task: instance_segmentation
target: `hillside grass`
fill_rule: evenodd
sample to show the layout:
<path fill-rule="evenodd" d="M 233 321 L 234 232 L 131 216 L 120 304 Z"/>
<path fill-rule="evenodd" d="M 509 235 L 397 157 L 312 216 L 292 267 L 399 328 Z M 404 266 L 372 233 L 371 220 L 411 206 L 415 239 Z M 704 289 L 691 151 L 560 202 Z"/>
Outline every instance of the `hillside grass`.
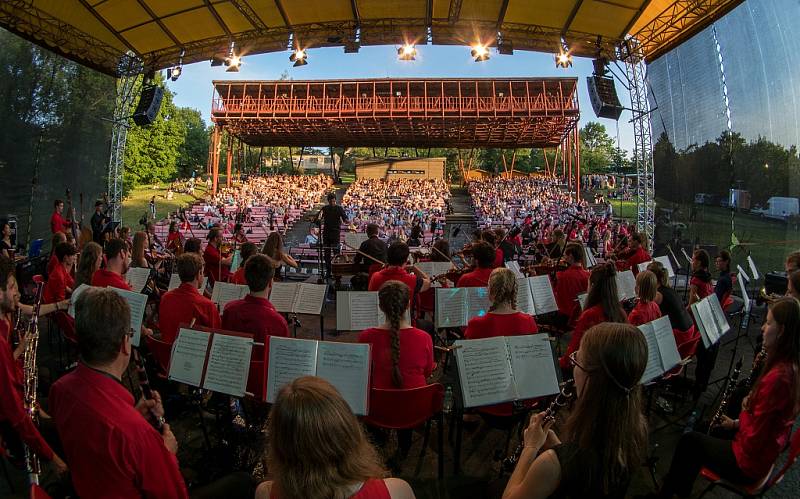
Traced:
<path fill-rule="evenodd" d="M 174 213 L 180 207 L 185 207 L 203 197 L 206 193 L 206 186 L 201 182 L 197 182 L 193 197 L 187 194 L 175 193 L 172 200 L 165 199 L 170 183 L 163 183 L 140 186 L 130 191 L 123 201 L 121 209 L 122 224 L 133 227 L 138 225 L 139 218 L 143 215 L 149 214 L 149 202 L 152 196 L 156 196 L 156 220 L 164 219 L 170 212 Z"/>

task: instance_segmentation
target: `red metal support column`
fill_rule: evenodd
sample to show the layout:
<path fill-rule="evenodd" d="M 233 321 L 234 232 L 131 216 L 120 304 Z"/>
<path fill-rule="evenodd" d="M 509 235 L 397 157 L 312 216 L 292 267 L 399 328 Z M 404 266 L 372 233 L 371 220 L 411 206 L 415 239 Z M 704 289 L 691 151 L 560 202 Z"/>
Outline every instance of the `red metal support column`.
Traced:
<path fill-rule="evenodd" d="M 576 125 L 576 137 L 577 135 L 576 144 L 576 199 L 579 203 L 581 199 L 581 195 L 580 191 L 581 187 L 580 160 L 580 139 L 579 130 Z"/>
<path fill-rule="evenodd" d="M 231 187 L 232 158 L 233 148 L 233 136 L 229 134 L 227 144 L 226 167 L 226 186 Z"/>
<path fill-rule="evenodd" d="M 212 139 L 212 150 L 213 148 L 212 157 L 213 155 L 211 171 L 212 169 L 212 194 L 215 195 L 218 189 L 219 161 L 221 134 L 221 130 L 219 126 L 215 126 L 213 130 Z"/>

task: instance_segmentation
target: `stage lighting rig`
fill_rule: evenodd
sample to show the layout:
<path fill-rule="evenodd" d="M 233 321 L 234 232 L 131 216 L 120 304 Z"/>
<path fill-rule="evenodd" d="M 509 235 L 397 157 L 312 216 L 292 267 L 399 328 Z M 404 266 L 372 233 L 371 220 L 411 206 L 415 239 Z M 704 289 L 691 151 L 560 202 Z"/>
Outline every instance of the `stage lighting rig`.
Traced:
<path fill-rule="evenodd" d="M 294 63 L 293 67 L 303 66 L 308 64 L 307 60 L 308 56 L 305 50 L 301 49 L 297 49 L 289 56 L 289 61 Z"/>
<path fill-rule="evenodd" d="M 477 44 L 472 45 L 471 54 L 475 62 L 482 62 L 490 59 L 489 50 L 487 46 L 479 43 L 475 43 Z"/>
<path fill-rule="evenodd" d="M 398 59 L 402 61 L 414 61 L 416 57 L 417 53 L 415 45 L 407 43 L 397 49 Z"/>
<path fill-rule="evenodd" d="M 242 62 L 241 57 L 234 54 L 229 57 L 225 59 L 225 63 L 228 67 L 225 72 L 239 72 Z"/>
<path fill-rule="evenodd" d="M 567 68 L 572 67 L 573 63 L 573 59 L 566 41 L 562 37 L 560 47 L 558 53 L 554 55 L 555 62 L 556 68 Z"/>
<path fill-rule="evenodd" d="M 175 67 L 167 69 L 167 78 L 175 82 L 179 78 L 182 73 L 182 59 L 186 51 L 181 50 L 178 63 Z M 213 66 L 213 61 L 212 64 Z"/>

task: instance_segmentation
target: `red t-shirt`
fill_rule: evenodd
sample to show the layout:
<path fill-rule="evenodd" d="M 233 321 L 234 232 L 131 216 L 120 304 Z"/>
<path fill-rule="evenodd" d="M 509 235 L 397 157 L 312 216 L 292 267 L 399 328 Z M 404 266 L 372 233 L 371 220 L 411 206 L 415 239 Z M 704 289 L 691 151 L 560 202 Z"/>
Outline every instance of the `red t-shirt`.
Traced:
<path fill-rule="evenodd" d="M 556 284 L 554 288 L 554 293 L 560 314 L 571 317 L 576 306 L 579 306 L 576 300 L 579 294 L 587 292 L 590 273 L 579 264 L 575 264 L 562 271 L 556 273 Z"/>
<path fill-rule="evenodd" d="M 51 256 L 48 262 L 46 269 L 48 276 L 52 273 L 56 266 L 58 266 L 60 263 L 55 253 L 56 252 L 52 252 Z"/>
<path fill-rule="evenodd" d="M 456 284 L 456 287 L 487 287 L 490 275 L 493 269 L 491 268 L 476 268 L 476 269 L 461 276 Z"/>
<path fill-rule="evenodd" d="M 111 287 L 131 291 L 132 289 L 128 283 L 125 280 L 123 276 L 117 273 L 102 268 L 95 271 L 92 277 L 91 285 L 99 287 Z"/>
<path fill-rule="evenodd" d="M 712 285 L 710 281 L 705 281 L 700 278 L 696 276 L 692 276 L 690 280 L 690 285 L 696 286 L 698 298 L 702 299 L 711 294 L 714 290 Z"/>
<path fill-rule="evenodd" d="M 53 303 L 66 299 L 66 288 L 73 289 L 74 285 L 74 279 L 61 264 L 58 264 L 48 276 L 48 279 L 43 291 L 43 303 Z"/>
<path fill-rule="evenodd" d="M 177 458 L 167 450 L 161 434 L 150 425 L 134 407 L 134 399 L 119 380 L 79 363 L 74 371 L 65 375 L 52 386 L 49 399 L 54 421 L 63 445 L 66 459 L 70 467 L 72 482 L 80 497 L 99 497 L 138 498 L 142 497 L 187 498 L 187 490 L 179 470 Z"/>
<path fill-rule="evenodd" d="M 272 304 L 267 299 L 248 295 L 242 299 L 229 302 L 225 306 L 222 318 L 222 328 L 226 330 L 253 334 L 255 342 L 264 343 L 264 347 L 254 345 L 251 359 L 269 361 L 269 345 L 268 340 L 269 336 L 289 337 L 289 329 L 286 320 L 277 312 Z"/>
<path fill-rule="evenodd" d="M 172 344 L 177 336 L 180 324 L 189 324 L 195 318 L 195 325 L 212 328 L 219 328 L 221 323 L 220 315 L 215 304 L 198 292 L 193 283 L 182 283 L 179 287 L 164 294 L 161 298 L 159 306 L 159 328 L 161 335 L 161 340 Z"/>
<path fill-rule="evenodd" d="M 390 266 L 382 270 L 371 275 L 369 280 L 368 289 L 370 291 L 378 291 L 385 282 L 392 280 L 396 280 L 404 283 L 409 287 L 410 293 L 410 303 L 413 303 L 415 292 L 417 279 L 417 275 L 407 272 L 404 268 L 397 266 Z"/>
<path fill-rule="evenodd" d="M 495 259 L 493 263 L 493 268 L 497 268 L 505 266 L 504 265 L 504 256 L 502 250 L 498 248 L 498 249 L 495 250 Z"/>
<path fill-rule="evenodd" d="M 403 389 L 425 386 L 434 366 L 433 355 L 433 346 L 431 336 L 423 330 L 412 327 L 400 330 L 400 352 L 399 365 L 403 380 Z M 358 339 L 359 343 L 368 343 L 372 345 L 372 387 L 386 389 L 397 388 L 392 381 L 391 333 L 388 329 L 371 328 L 361 332 Z"/>
<path fill-rule="evenodd" d="M 51 216 L 50 225 L 52 233 L 61 232 L 67 232 L 71 227 L 69 223 L 57 212 L 55 210 Z"/>
<path fill-rule="evenodd" d="M 497 314 L 489 312 L 483 316 L 472 318 L 469 322 L 464 333 L 466 339 L 475 339 L 488 338 L 500 336 L 511 336 L 538 333 L 538 327 L 533 316 L 520 312 L 509 314 Z"/>
<path fill-rule="evenodd" d="M 560 365 L 564 370 L 570 367 L 569 355 L 580 348 L 580 342 L 585 331 L 598 324 L 607 321 L 604 311 L 600 303 L 583 311 L 580 316 L 573 331 L 568 347 L 567 351 L 559 360 Z"/>
<path fill-rule="evenodd" d="M 629 323 L 635 326 L 638 326 L 655 320 L 661 317 L 661 311 L 659 305 L 654 302 L 645 302 L 639 301 L 627 317 Z"/>
<path fill-rule="evenodd" d="M 221 254 L 217 248 L 210 244 L 208 244 L 205 249 L 203 256 L 205 264 L 205 271 L 211 281 L 214 282 L 227 279 L 229 272 L 229 267 L 224 265 L 220 265 L 222 258 Z"/>
<path fill-rule="evenodd" d="M 740 424 L 732 445 L 737 464 L 744 474 L 755 480 L 761 479 L 769 473 L 770 468 L 787 444 L 794 422 L 793 391 L 793 367 L 787 363 L 780 363 L 772 367 L 759 381 L 755 391 L 749 400 L 749 408 L 741 411 L 739 418 Z"/>
<path fill-rule="evenodd" d="M 230 277 L 228 282 L 239 285 L 247 285 L 246 278 L 245 280 L 244 270 L 243 266 L 234 272 Z"/>
<path fill-rule="evenodd" d="M 627 258 L 626 262 L 629 267 L 634 275 L 638 275 L 638 264 L 650 261 L 652 258 L 648 252 L 644 248 L 640 246 L 631 256 Z"/>

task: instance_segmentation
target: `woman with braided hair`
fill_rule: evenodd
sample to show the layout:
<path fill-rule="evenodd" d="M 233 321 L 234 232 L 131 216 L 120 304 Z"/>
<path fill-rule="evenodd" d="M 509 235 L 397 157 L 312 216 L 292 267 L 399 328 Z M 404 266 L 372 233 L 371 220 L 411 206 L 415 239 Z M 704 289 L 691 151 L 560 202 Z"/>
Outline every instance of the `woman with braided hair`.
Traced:
<path fill-rule="evenodd" d="M 538 333 L 538 328 L 533 316 L 516 310 L 518 286 L 515 276 L 512 271 L 506 268 L 496 268 L 490 274 L 488 286 L 488 292 L 491 305 L 488 312 L 483 316 L 471 318 L 465 331 L 465 339 L 471 339 L 488 338 L 498 336 L 520 335 Z"/>
<path fill-rule="evenodd" d="M 426 385 L 434 366 L 432 340 L 430 335 L 422 330 L 411 326 L 407 313 L 408 309 L 410 290 L 405 284 L 399 281 L 390 280 L 384 283 L 378 291 L 379 308 L 385 314 L 386 320 L 381 326 L 361 331 L 358 342 L 371 344 L 373 364 L 371 386 L 375 388 L 413 388 Z"/>

